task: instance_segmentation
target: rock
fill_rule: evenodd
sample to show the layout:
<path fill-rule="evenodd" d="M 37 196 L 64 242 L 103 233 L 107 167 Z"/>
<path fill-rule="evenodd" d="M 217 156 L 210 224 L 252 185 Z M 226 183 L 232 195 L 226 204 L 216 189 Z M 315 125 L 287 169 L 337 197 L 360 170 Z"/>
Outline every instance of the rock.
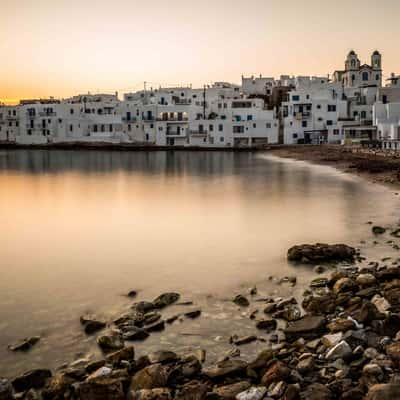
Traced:
<path fill-rule="evenodd" d="M 235 360 L 231 360 L 227 359 L 229 360 L 224 360 L 216 364 L 216 366 L 212 366 L 207 368 L 203 368 L 203 374 L 211 379 L 221 378 L 238 373 L 245 370 L 247 367 L 247 363 L 244 361 L 236 359 Z"/>
<path fill-rule="evenodd" d="M 242 307 L 248 307 L 250 304 L 248 300 L 245 296 L 238 294 L 233 300 L 234 303 Z"/>
<path fill-rule="evenodd" d="M 400 384 L 390 383 L 388 384 L 378 384 L 374 385 L 370 388 L 366 397 L 364 398 L 367 400 L 389 400 L 400 399 Z"/>
<path fill-rule="evenodd" d="M 208 391 L 208 388 L 206 384 L 195 381 L 191 381 L 180 387 L 175 395 L 174 400 L 204 400 Z"/>
<path fill-rule="evenodd" d="M 129 362 L 134 360 L 135 351 L 133 346 L 129 346 L 110 354 L 106 356 L 106 359 L 107 363 L 112 364 L 110 365 L 116 366 L 120 365 L 121 361 L 129 361 Z"/>
<path fill-rule="evenodd" d="M 400 362 L 400 342 L 394 342 L 393 344 L 389 345 L 386 347 L 386 351 L 387 355 L 391 357 L 394 361 L 399 362 Z"/>
<path fill-rule="evenodd" d="M 384 313 L 386 313 L 390 308 L 391 307 L 389 302 L 383 297 L 382 297 L 377 294 L 372 298 L 371 303 L 377 308 L 379 312 Z"/>
<path fill-rule="evenodd" d="M 141 341 L 147 339 L 150 335 L 146 329 L 131 327 L 129 330 L 123 333 L 123 338 L 124 340 L 133 341 Z"/>
<path fill-rule="evenodd" d="M 100 368 L 87 377 L 86 381 L 88 382 L 92 380 L 96 380 L 96 379 L 109 376 L 112 372 L 112 369 L 104 366 Z"/>
<path fill-rule="evenodd" d="M 300 385 L 298 384 L 289 384 L 283 398 L 283 400 L 300 400 Z"/>
<path fill-rule="evenodd" d="M 323 287 L 327 286 L 329 281 L 328 278 L 323 277 L 319 277 L 314 279 L 313 279 L 310 284 L 311 289 L 312 288 L 316 288 Z"/>
<path fill-rule="evenodd" d="M 169 363 L 177 360 L 178 356 L 174 352 L 170 351 L 165 351 L 161 350 L 159 351 L 153 352 L 148 355 L 149 362 L 152 364 L 163 363 Z"/>
<path fill-rule="evenodd" d="M 95 380 L 88 382 L 82 382 L 79 386 L 78 392 L 80 400 L 124 400 L 125 398 L 121 381 L 119 379 L 107 378 L 103 378 Z"/>
<path fill-rule="evenodd" d="M 130 290 L 127 295 L 129 297 L 133 298 L 137 296 L 137 291 L 135 290 Z"/>
<path fill-rule="evenodd" d="M 361 274 L 357 276 L 356 280 L 357 284 L 361 286 L 362 287 L 366 287 L 374 285 L 376 283 L 376 279 L 375 276 L 369 273 L 365 273 L 367 274 Z"/>
<path fill-rule="evenodd" d="M 277 307 L 276 303 L 268 303 L 265 307 L 263 311 L 265 314 L 269 314 L 274 312 L 275 310 L 276 312 Z"/>
<path fill-rule="evenodd" d="M 145 389 L 149 389 L 165 387 L 167 385 L 169 374 L 167 368 L 159 364 L 153 364 L 137 372 L 133 377 L 131 383 L 130 389 L 134 391 Z"/>
<path fill-rule="evenodd" d="M 356 250 L 352 247 L 342 244 L 331 245 L 318 243 L 314 245 L 307 244 L 295 246 L 289 249 L 287 256 L 289 261 L 295 261 L 314 264 L 322 262 L 337 261 L 353 261 L 356 253 Z"/>
<path fill-rule="evenodd" d="M 135 303 L 133 306 L 134 309 L 139 313 L 144 314 L 150 311 L 153 311 L 156 307 L 154 304 L 154 303 L 146 301 L 140 301 L 142 302 Z"/>
<path fill-rule="evenodd" d="M 317 338 L 320 334 L 324 332 L 325 328 L 325 318 L 321 316 L 306 315 L 298 320 L 293 322 L 289 322 L 287 327 L 284 331 L 288 339 L 296 339 L 302 337 L 306 339 L 312 339 Z"/>
<path fill-rule="evenodd" d="M 301 318 L 301 312 L 299 308 L 295 305 L 289 305 L 282 310 L 275 312 L 273 315 L 274 318 L 283 319 L 287 321 L 295 321 Z"/>
<path fill-rule="evenodd" d="M 257 329 L 269 331 L 276 330 L 277 326 L 277 321 L 273 319 L 263 319 L 256 322 L 256 327 Z"/>
<path fill-rule="evenodd" d="M 106 327 L 106 323 L 103 321 L 98 320 L 93 318 L 82 316 L 81 315 L 80 320 L 81 323 L 84 327 L 85 333 L 88 334 L 92 334 Z"/>
<path fill-rule="evenodd" d="M 333 288 L 333 292 L 337 295 L 340 293 L 357 290 L 358 287 L 355 281 L 347 277 L 344 277 L 336 281 Z"/>
<path fill-rule="evenodd" d="M 376 235 L 380 235 L 385 233 L 386 231 L 386 229 L 380 226 L 373 226 L 372 229 L 373 234 Z"/>
<path fill-rule="evenodd" d="M 113 350 L 118 350 L 124 347 L 124 341 L 121 334 L 120 333 L 116 331 L 112 331 L 111 333 L 107 335 L 103 335 L 98 337 L 97 340 L 98 345 L 102 348 L 102 350 L 108 351 Z"/>
<path fill-rule="evenodd" d="M 37 389 L 42 388 L 45 384 L 48 378 L 52 377 L 51 371 L 47 369 L 36 369 L 28 372 L 16 378 L 12 381 L 12 385 L 16 392 L 20 392 L 28 390 L 32 388 Z"/>
<path fill-rule="evenodd" d="M 162 294 L 153 301 L 155 308 L 164 308 L 175 303 L 176 302 L 180 299 L 180 294 L 172 292 L 168 292 L 170 293 L 164 293 Z"/>
<path fill-rule="evenodd" d="M 349 331 L 347 330 L 355 329 L 355 325 L 353 321 L 349 319 L 343 318 L 337 318 L 331 322 L 327 325 L 327 327 L 331 333 L 344 332 Z"/>
<path fill-rule="evenodd" d="M 145 314 L 143 317 L 143 325 L 149 325 L 153 324 L 161 319 L 161 314 L 157 312 L 152 312 Z"/>
<path fill-rule="evenodd" d="M 259 387 L 253 386 L 243 392 L 240 393 L 236 395 L 236 400 L 262 400 L 267 392 L 267 388 L 263 387 Z"/>
<path fill-rule="evenodd" d="M 306 389 L 302 394 L 302 398 L 306 399 L 307 400 L 334 400 L 334 398 L 330 390 L 324 385 L 320 383 L 314 383 L 312 384 L 307 386 Z"/>
<path fill-rule="evenodd" d="M 373 363 L 368 364 L 364 365 L 363 370 L 363 374 L 371 376 L 382 376 L 383 374 L 382 368 L 377 364 Z"/>
<path fill-rule="evenodd" d="M 272 397 L 273 398 L 281 398 L 285 391 L 286 387 L 286 383 L 282 381 L 279 382 L 271 384 L 268 391 L 268 396 Z"/>
<path fill-rule="evenodd" d="M 392 338 L 396 336 L 397 333 L 400 329 L 400 315 L 396 314 L 390 314 L 386 319 L 382 321 L 381 329 L 380 330 L 380 334 L 384 336 L 388 336 Z"/>
<path fill-rule="evenodd" d="M 33 336 L 35 337 L 30 337 L 23 340 L 8 347 L 10 351 L 27 351 L 31 349 L 34 345 L 40 341 L 40 337 L 38 336 Z"/>
<path fill-rule="evenodd" d="M 335 360 L 341 358 L 341 359 L 345 359 L 351 356 L 352 354 L 352 350 L 351 348 L 346 341 L 343 340 L 340 342 L 332 348 L 330 349 L 326 355 L 326 359 L 329 360 Z"/>
<path fill-rule="evenodd" d="M 170 389 L 166 388 L 159 388 L 155 389 L 144 389 L 137 391 L 131 391 L 128 395 L 128 400 L 172 400 L 172 397 Z"/>
<path fill-rule="evenodd" d="M 318 266 L 315 266 L 314 271 L 315 273 L 320 274 L 324 273 L 325 271 L 325 267 L 320 265 L 316 265 Z"/>
<path fill-rule="evenodd" d="M 335 334 L 329 334 L 322 337 L 322 342 L 327 348 L 331 348 L 337 345 L 343 338 L 343 333 L 341 332 L 339 332 Z"/>
<path fill-rule="evenodd" d="M 235 400 L 236 396 L 240 393 L 246 390 L 250 387 L 250 383 L 246 381 L 242 381 L 240 382 L 239 382 L 223 386 L 216 388 L 214 388 L 213 393 L 214 393 L 222 400 L 222 399 L 227 400 Z"/>
<path fill-rule="evenodd" d="M 186 317 L 192 319 L 194 319 L 200 316 L 201 314 L 201 310 L 192 310 L 194 311 L 187 312 L 183 315 Z"/>
<path fill-rule="evenodd" d="M 238 346 L 250 343 L 257 340 L 257 337 L 253 335 L 248 335 L 250 336 L 237 337 L 233 337 L 232 340 L 233 343 Z"/>
<path fill-rule="evenodd" d="M 301 374 L 307 374 L 313 371 L 315 366 L 314 358 L 311 356 L 308 357 L 303 359 L 299 361 L 296 368 L 299 372 Z"/>
<path fill-rule="evenodd" d="M 326 293 L 309 295 L 304 298 L 302 304 L 303 308 L 310 313 L 317 314 L 325 314 L 333 312 L 335 309 L 335 299 L 334 295 L 330 292 Z"/>
<path fill-rule="evenodd" d="M 263 376 L 261 380 L 261 384 L 268 387 L 271 383 L 276 382 L 278 382 L 286 379 L 290 376 L 291 370 L 285 365 L 281 362 L 277 361 L 270 366 Z"/>
<path fill-rule="evenodd" d="M 6 379 L 2 378 L 0 378 L 0 400 L 13 400 L 12 387 L 11 383 Z"/>
<path fill-rule="evenodd" d="M 146 326 L 145 330 L 148 332 L 157 332 L 161 331 L 165 329 L 165 321 L 161 320 L 162 321 L 158 321 L 150 325 Z M 144 334 L 143 336 L 145 336 Z"/>
<path fill-rule="evenodd" d="M 375 305 L 371 302 L 367 301 L 361 306 L 361 308 L 358 313 L 357 319 L 360 323 L 369 324 L 374 320 L 376 320 L 384 318 L 384 315 L 379 312 Z"/>

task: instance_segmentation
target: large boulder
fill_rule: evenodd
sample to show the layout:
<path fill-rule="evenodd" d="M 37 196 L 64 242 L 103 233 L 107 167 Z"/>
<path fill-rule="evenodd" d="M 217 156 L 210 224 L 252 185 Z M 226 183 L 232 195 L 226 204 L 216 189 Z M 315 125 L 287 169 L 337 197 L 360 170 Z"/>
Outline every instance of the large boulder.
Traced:
<path fill-rule="evenodd" d="M 289 322 L 287 327 L 284 332 L 289 340 L 301 338 L 308 339 L 313 339 L 318 337 L 324 332 L 326 327 L 325 318 L 322 316 L 305 315 L 305 316 L 298 320 L 297 321 Z"/>
<path fill-rule="evenodd" d="M 104 378 L 100 379 L 81 383 L 78 391 L 80 400 L 124 400 L 125 398 L 123 387 L 120 379 L 108 378 Z"/>
<path fill-rule="evenodd" d="M 105 351 L 110 351 L 122 349 L 124 346 L 124 341 L 122 336 L 120 332 L 116 331 L 113 331 L 108 334 L 100 336 L 97 338 L 97 342 L 100 347 Z"/>
<path fill-rule="evenodd" d="M 241 372 L 247 368 L 247 362 L 240 360 L 225 360 L 214 366 L 203 369 L 203 374 L 209 378 L 214 379 L 221 378 Z"/>
<path fill-rule="evenodd" d="M 166 386 L 168 380 L 169 374 L 167 368 L 159 364 L 153 364 L 141 370 L 134 375 L 131 382 L 131 390 L 136 391 L 143 389 L 148 389 L 161 388 Z"/>
<path fill-rule="evenodd" d="M 20 392 L 28 390 L 32 388 L 39 389 L 43 387 L 48 379 L 52 376 L 51 371 L 47 369 L 36 369 L 28 372 L 16 378 L 11 382 L 16 392 Z"/>
<path fill-rule="evenodd" d="M 339 261 L 353 261 L 356 254 L 356 249 L 344 244 L 335 244 L 333 245 L 317 243 L 318 244 L 306 244 L 294 246 L 289 249 L 287 255 L 288 260 L 312 264 L 317 264 L 322 262 Z"/>
<path fill-rule="evenodd" d="M 135 351 L 134 353 L 134 348 L 133 346 L 129 346 L 108 355 L 107 355 L 106 359 L 109 364 L 117 366 L 122 362 L 120 361 L 133 361 L 134 359 Z"/>
<path fill-rule="evenodd" d="M 366 397 L 366 400 L 389 400 L 400 399 L 400 384 L 390 383 L 388 384 L 378 384 L 374 385 L 370 388 Z"/>
<path fill-rule="evenodd" d="M 172 292 L 168 292 L 162 294 L 156 298 L 153 302 L 155 308 L 163 308 L 167 306 L 171 305 L 178 301 L 180 297 L 180 294 Z"/>

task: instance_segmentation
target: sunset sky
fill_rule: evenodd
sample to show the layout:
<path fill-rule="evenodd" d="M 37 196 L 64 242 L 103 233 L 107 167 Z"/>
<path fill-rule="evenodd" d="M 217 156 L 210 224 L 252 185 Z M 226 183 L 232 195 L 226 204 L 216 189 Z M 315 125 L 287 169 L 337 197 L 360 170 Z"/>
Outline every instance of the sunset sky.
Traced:
<path fill-rule="evenodd" d="M 107 92 L 137 90 L 143 87 L 143 81 L 149 82 L 148 86 L 187 84 L 199 85 L 222 80 L 240 83 L 241 75 L 277 76 L 281 74 L 310 75 L 325 75 L 343 67 L 344 59 L 348 51 L 354 47 L 362 62 L 369 62 L 372 51 L 378 49 L 383 55 L 383 65 L 385 77 L 392 72 L 400 73 L 400 53 L 398 47 L 400 35 L 400 0 L 302 0 L 117 0 L 0 0 L 0 102 L 14 102 L 21 98 L 56 96 L 64 97 L 83 92 Z"/>

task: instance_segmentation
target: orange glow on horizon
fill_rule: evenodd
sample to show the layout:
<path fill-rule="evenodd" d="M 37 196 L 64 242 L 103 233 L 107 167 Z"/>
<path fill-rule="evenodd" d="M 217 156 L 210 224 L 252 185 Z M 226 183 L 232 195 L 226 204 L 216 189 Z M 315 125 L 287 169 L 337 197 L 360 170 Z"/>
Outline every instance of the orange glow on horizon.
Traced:
<path fill-rule="evenodd" d="M 215 81 L 241 82 L 241 76 L 259 75 L 279 77 L 280 74 L 297 75 L 331 75 L 335 69 L 342 69 L 346 53 L 354 47 L 362 62 L 369 62 L 372 51 L 378 49 L 383 55 L 384 80 L 393 72 L 400 73 L 400 58 L 396 46 L 396 38 L 400 37 L 400 25 L 396 22 L 400 11 L 400 2 L 396 0 L 336 0 L 335 5 L 317 0 L 310 0 L 300 3 L 295 0 L 248 0 L 201 0 L 153 0 L 149 3 L 138 0 L 88 0 L 84 2 L 77 0 L 0 0 L 0 49 L 2 56 L 0 79 L 0 102 L 14 104 L 23 98 L 69 97 L 79 93 L 120 93 L 142 89 L 144 80 L 148 82 L 148 88 L 163 85 L 191 84 L 196 87 Z"/>

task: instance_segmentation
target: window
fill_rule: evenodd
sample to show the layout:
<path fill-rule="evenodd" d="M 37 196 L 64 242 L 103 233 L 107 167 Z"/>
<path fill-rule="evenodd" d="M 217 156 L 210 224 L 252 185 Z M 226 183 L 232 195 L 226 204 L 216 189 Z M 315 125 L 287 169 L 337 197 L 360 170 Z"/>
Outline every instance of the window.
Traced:
<path fill-rule="evenodd" d="M 269 129 L 271 128 L 271 123 L 266 123 L 266 128 Z"/>
<path fill-rule="evenodd" d="M 334 129 L 333 132 L 334 135 L 339 135 L 339 129 Z"/>
<path fill-rule="evenodd" d="M 128 124 L 128 131 L 131 131 L 131 126 L 132 125 Z"/>
<path fill-rule="evenodd" d="M 383 95 L 382 98 L 383 105 L 384 104 L 388 103 L 387 102 L 387 95 Z"/>
<path fill-rule="evenodd" d="M 224 137 L 221 136 L 220 138 L 220 142 L 224 142 Z"/>
<path fill-rule="evenodd" d="M 307 127 L 307 121 L 302 121 L 302 127 Z"/>
<path fill-rule="evenodd" d="M 321 105 L 319 103 L 317 106 L 317 109 L 321 109 Z"/>
<path fill-rule="evenodd" d="M 367 81 L 369 80 L 369 76 L 368 72 L 363 72 L 362 75 L 362 79 L 363 81 Z"/>
<path fill-rule="evenodd" d="M 210 124 L 209 127 L 209 131 L 212 132 L 213 132 L 214 128 L 214 125 Z"/>
<path fill-rule="evenodd" d="M 146 134 L 145 137 L 146 137 L 146 141 L 150 140 L 149 139 L 149 134 Z"/>
<path fill-rule="evenodd" d="M 365 119 L 366 117 L 366 111 L 361 111 L 361 118 Z"/>
<path fill-rule="evenodd" d="M 244 133 L 244 126 L 233 126 L 233 133 Z"/>
<path fill-rule="evenodd" d="M 253 123 L 253 128 L 256 128 L 256 123 Z"/>
<path fill-rule="evenodd" d="M 327 120 L 326 122 L 327 126 L 331 126 L 333 124 L 332 120 Z"/>
<path fill-rule="evenodd" d="M 293 95 L 292 97 L 292 101 L 299 101 L 300 100 L 300 96 L 298 95 Z"/>
<path fill-rule="evenodd" d="M 74 109 L 70 109 L 70 114 L 74 114 Z"/>
<path fill-rule="evenodd" d="M 328 105 L 328 112 L 336 112 L 336 105 Z"/>
<path fill-rule="evenodd" d="M 299 138 L 298 137 L 297 133 L 295 133 L 292 135 L 293 139 Z"/>
<path fill-rule="evenodd" d="M 218 131 L 221 132 L 223 131 L 223 124 L 219 124 L 218 127 Z"/>
<path fill-rule="evenodd" d="M 377 73 L 376 76 L 376 81 L 379 81 L 380 77 Z"/>
<path fill-rule="evenodd" d="M 251 115 L 247 115 L 247 121 L 251 121 L 253 118 L 253 116 Z"/>
<path fill-rule="evenodd" d="M 105 125 L 102 124 L 101 127 L 101 132 L 105 132 Z"/>
<path fill-rule="evenodd" d="M 73 126 L 72 123 L 69 127 L 70 132 L 74 131 L 73 130 Z"/>
<path fill-rule="evenodd" d="M 201 123 L 199 126 L 199 133 L 205 132 L 204 131 L 204 127 Z"/>
<path fill-rule="evenodd" d="M 112 132 L 113 130 L 113 126 L 111 123 L 109 126 L 109 131 Z"/>
<path fill-rule="evenodd" d="M 154 128 L 154 124 L 150 124 L 150 128 L 153 129 Z"/>

